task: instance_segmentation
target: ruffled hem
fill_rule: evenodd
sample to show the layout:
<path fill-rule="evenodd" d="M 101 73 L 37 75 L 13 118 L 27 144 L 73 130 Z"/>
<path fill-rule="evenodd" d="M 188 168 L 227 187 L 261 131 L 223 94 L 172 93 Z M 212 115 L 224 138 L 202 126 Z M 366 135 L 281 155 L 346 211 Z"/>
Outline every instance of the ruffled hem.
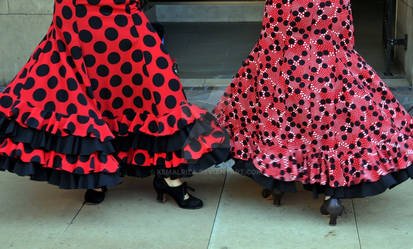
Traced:
<path fill-rule="evenodd" d="M 17 159 L 12 159 L 8 157 L 0 156 L 0 171 L 8 171 L 20 176 L 29 176 L 31 180 L 48 182 L 50 184 L 55 185 L 62 189 L 88 189 L 99 188 L 105 186 L 111 187 L 120 184 L 122 180 L 119 172 L 111 173 L 106 172 L 86 174 L 80 174 L 70 173 L 65 171 L 42 167 L 39 163 L 26 163 L 22 162 Z"/>
<path fill-rule="evenodd" d="M 71 155 L 89 155 L 98 152 L 102 152 L 108 155 L 116 151 L 110 141 L 102 142 L 97 138 L 70 136 L 61 136 L 49 133 L 45 131 L 22 127 L 16 121 L 7 119 L 7 117 L 2 113 L 0 113 L 0 138 L 10 138 L 15 143 L 22 143 L 29 144 L 34 149 L 41 149 L 47 151 L 54 151 L 62 154 Z"/>
<path fill-rule="evenodd" d="M 7 102 L 6 109 L 4 105 L 0 105 L 0 120 L 8 119 L 18 123 L 18 125 L 24 128 L 31 128 L 35 130 L 40 130 L 62 137 L 70 136 L 87 137 L 92 137 L 98 139 L 102 142 L 107 142 L 115 137 L 104 120 L 99 117 L 97 113 L 91 110 L 87 115 L 68 115 L 40 109 L 34 106 L 29 103 L 18 100 L 13 100 L 11 96 L 4 95 L 0 101 L 1 102 Z"/>
<path fill-rule="evenodd" d="M 162 116 L 157 116 L 151 113 L 146 112 L 135 116 L 133 120 L 129 121 L 128 117 L 124 114 L 120 121 L 113 120 L 107 120 L 112 130 L 117 131 L 118 135 L 125 135 L 128 133 L 143 133 L 152 136 L 165 136 L 172 135 L 181 130 L 186 126 L 192 123 L 203 115 L 207 113 L 207 111 L 197 106 L 192 105 L 189 103 L 183 102 L 181 105 L 171 112 Z"/>
<path fill-rule="evenodd" d="M 359 198 L 377 195 L 409 179 L 409 178 L 413 179 L 413 165 L 407 166 L 407 168 L 381 176 L 379 180 L 374 182 L 364 182 L 347 187 L 333 187 L 317 184 L 303 184 L 304 189 L 308 190 L 313 192 L 315 199 L 319 194 L 323 194 L 337 198 Z M 251 160 L 247 161 L 238 159 L 234 159 L 235 161 L 234 170 L 244 176 L 248 176 L 268 190 L 277 189 L 282 192 L 297 192 L 296 183 L 298 182 L 287 182 L 278 180 L 261 174 L 258 169 L 256 169 Z"/>
<path fill-rule="evenodd" d="M 214 117 L 211 113 L 206 113 L 193 123 L 186 126 L 172 135 L 164 136 L 154 136 L 150 135 L 140 132 L 131 133 L 126 137 L 119 137 L 114 140 L 113 143 L 116 149 L 122 151 L 127 151 L 130 149 L 138 150 L 142 149 L 147 151 L 151 153 L 164 153 L 177 151 L 182 149 L 189 140 L 193 138 L 197 138 L 203 135 L 208 135 L 215 129 L 209 124 L 216 119 Z"/>
<path fill-rule="evenodd" d="M 142 167 L 125 163 L 121 163 L 121 169 L 122 175 L 137 177 L 147 177 L 151 175 L 156 175 L 164 177 L 169 177 L 173 179 L 179 178 L 190 177 L 193 175 L 193 172 L 199 172 L 207 169 L 213 166 L 213 165 L 217 165 L 228 160 L 230 155 L 229 148 L 217 148 L 212 151 L 203 155 L 202 157 L 196 160 L 194 160 L 186 157 L 187 163 L 183 163 L 173 168 L 167 168 L 163 165 L 150 166 Z"/>

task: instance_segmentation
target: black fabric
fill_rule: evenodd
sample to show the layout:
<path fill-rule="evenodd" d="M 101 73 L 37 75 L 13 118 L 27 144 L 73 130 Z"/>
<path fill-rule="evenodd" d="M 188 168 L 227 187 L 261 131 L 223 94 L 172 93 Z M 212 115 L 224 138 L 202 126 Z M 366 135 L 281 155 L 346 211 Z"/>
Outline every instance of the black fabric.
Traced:
<path fill-rule="evenodd" d="M 131 147 L 136 150 L 142 149 L 147 151 L 150 153 L 160 153 L 173 152 L 177 151 L 181 149 L 193 139 L 196 139 L 202 135 L 209 135 L 213 130 L 210 123 L 215 121 L 214 117 L 209 113 L 201 116 L 201 118 L 196 120 L 192 123 L 188 125 L 171 135 L 167 136 L 161 136 L 157 137 L 146 134 L 138 131 L 133 133 L 129 133 L 128 136 L 122 137 L 117 137 L 113 142 L 114 145 L 117 151 L 129 151 Z"/>
<path fill-rule="evenodd" d="M 16 174 L 20 176 L 29 176 L 32 180 L 41 181 L 45 181 L 62 189 L 88 189 L 99 188 L 105 186 L 111 187 L 121 183 L 122 179 L 119 172 L 113 173 L 104 172 L 87 174 L 87 175 L 71 173 L 65 171 L 42 167 L 39 163 L 25 163 L 17 159 L 13 159 L 8 157 L 0 156 L 0 171 L 8 171 Z"/>
<path fill-rule="evenodd" d="M 174 179 L 187 177 L 191 177 L 194 172 L 199 172 L 205 170 L 214 165 L 216 165 L 228 160 L 230 155 L 228 147 L 217 148 L 210 152 L 205 154 L 198 160 L 193 160 L 189 159 L 189 164 L 183 164 L 173 168 L 166 168 L 165 165 L 161 165 L 144 167 L 123 163 L 121 165 L 121 169 L 122 175 L 132 176 L 137 177 L 147 177 L 151 175 L 155 175 L 166 178 L 170 177 L 170 178 Z"/>
<path fill-rule="evenodd" d="M 96 152 L 102 152 L 105 154 L 110 154 L 116 151 L 115 150 L 111 142 L 100 142 L 98 138 L 70 136 L 61 136 L 52 134 L 45 131 L 22 127 L 16 121 L 7 119 L 4 114 L 0 113 L 0 139 L 9 138 L 15 143 L 20 143 L 29 144 L 32 149 L 39 149 L 47 151 L 54 151 L 62 154 L 71 155 L 90 155 Z"/>
<path fill-rule="evenodd" d="M 114 140 L 102 143 L 97 139 L 72 136 L 63 137 L 31 128 L 25 128 L 18 125 L 14 120 L 10 120 L 0 113 L 0 139 L 10 138 L 15 144 L 20 142 L 33 149 L 41 149 L 47 151 L 54 151 L 69 155 L 89 155 L 98 151 L 104 154 L 113 154 L 120 150 L 128 151 L 132 148 L 146 150 L 152 153 L 176 153 L 185 157 L 189 155 L 181 151 L 187 144 L 203 135 L 208 136 L 214 129 L 210 126 L 211 122 L 216 122 L 213 116 L 208 113 L 204 115 L 199 119 L 170 136 L 156 137 L 141 133 L 131 133 L 126 137 L 118 137 Z M 179 178 L 192 176 L 192 172 L 199 172 L 229 159 L 229 135 L 224 132 L 224 142 L 213 148 L 211 152 L 204 154 L 200 159 L 184 158 L 188 163 L 172 168 L 166 168 L 164 164 L 151 167 L 144 167 L 136 165 L 130 165 L 120 162 L 120 172 L 112 173 L 105 172 L 86 174 L 70 173 L 62 170 L 42 167 L 40 163 L 27 163 L 15 158 L 11 158 L 4 155 L 0 156 L 0 171 L 9 171 L 20 176 L 30 176 L 31 180 L 44 181 L 64 189 L 88 189 L 106 186 L 110 187 L 121 183 L 121 176 L 145 177 L 154 174 L 164 177 Z"/>
<path fill-rule="evenodd" d="M 411 165 L 405 169 L 382 176 L 377 182 L 364 182 L 348 187 L 333 187 L 316 184 L 303 184 L 304 189 L 312 191 L 316 198 L 319 194 L 323 194 L 337 198 L 360 198 L 379 194 L 409 179 L 409 178 L 413 179 L 413 165 Z M 262 174 L 256 169 L 251 160 L 247 161 L 236 159 L 235 160 L 234 170 L 242 175 L 249 177 L 267 189 L 277 189 L 283 192 L 297 192 L 296 182 L 288 182 L 280 181 Z"/>

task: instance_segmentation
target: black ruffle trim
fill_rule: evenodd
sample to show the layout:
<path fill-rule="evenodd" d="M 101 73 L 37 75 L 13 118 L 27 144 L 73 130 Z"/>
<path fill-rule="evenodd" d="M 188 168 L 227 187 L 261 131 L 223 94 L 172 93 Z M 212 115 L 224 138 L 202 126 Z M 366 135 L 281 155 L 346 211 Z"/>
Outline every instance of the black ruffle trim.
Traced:
<path fill-rule="evenodd" d="M 128 151 L 132 148 L 136 150 L 142 149 L 147 151 L 151 153 L 164 153 L 178 151 L 180 150 L 194 138 L 196 139 L 201 136 L 205 136 L 210 134 L 214 130 L 209 123 L 216 122 L 214 117 L 211 113 L 206 113 L 192 123 L 184 127 L 178 131 L 171 135 L 158 137 L 146 134 L 138 131 L 133 133 L 129 133 L 128 136 L 121 137 L 117 137 L 113 142 L 114 145 L 117 151 Z"/>
<path fill-rule="evenodd" d="M 114 147 L 110 141 L 104 142 L 100 142 L 98 138 L 70 136 L 60 136 L 52 134 L 42 130 L 38 130 L 31 128 L 25 128 L 19 125 L 16 121 L 7 119 L 3 113 L 0 113 L 0 139 L 9 138 L 15 143 L 19 143 L 30 144 L 31 149 L 39 149 L 47 151 L 54 151 L 62 154 L 71 155 L 90 155 L 96 152 L 102 152 L 105 154 L 110 154 L 115 152 Z"/>
<path fill-rule="evenodd" d="M 405 169 L 382 176 L 378 181 L 372 182 L 365 182 L 348 187 L 333 187 L 316 184 L 303 184 L 304 189 L 308 190 L 313 192 L 315 199 L 319 194 L 323 194 L 337 198 L 359 198 L 377 195 L 409 179 L 409 178 L 413 179 L 413 165 L 411 165 Z M 260 173 L 254 166 L 251 160 L 249 161 L 245 161 L 238 159 L 234 159 L 235 161 L 234 170 L 242 175 L 249 177 L 267 189 L 277 189 L 283 192 L 297 192 L 296 182 L 285 182 L 268 177 Z"/>
<path fill-rule="evenodd" d="M 40 181 L 44 181 L 57 186 L 62 189 L 88 189 L 99 188 L 105 186 L 111 187 L 121 183 L 122 179 L 119 172 L 113 173 L 106 173 L 106 172 L 86 174 L 80 174 L 70 173 L 65 171 L 42 167 L 39 163 L 25 163 L 17 159 L 13 159 L 8 157 L 0 156 L 0 171 L 8 171 L 16 174 L 20 176 L 30 176 L 31 180 Z"/>
<path fill-rule="evenodd" d="M 152 166 L 144 167 L 122 163 L 121 168 L 122 175 L 132 176 L 137 177 L 147 177 L 151 175 L 156 175 L 162 177 L 175 179 L 180 178 L 191 177 L 194 172 L 199 172 L 207 169 L 213 166 L 213 165 L 217 165 L 228 160 L 230 155 L 229 151 L 229 147 L 223 147 L 221 148 L 217 148 L 210 152 L 203 155 L 200 159 L 196 160 L 188 159 L 188 164 L 182 164 L 176 167 L 172 168 L 167 168 L 163 165 Z"/>

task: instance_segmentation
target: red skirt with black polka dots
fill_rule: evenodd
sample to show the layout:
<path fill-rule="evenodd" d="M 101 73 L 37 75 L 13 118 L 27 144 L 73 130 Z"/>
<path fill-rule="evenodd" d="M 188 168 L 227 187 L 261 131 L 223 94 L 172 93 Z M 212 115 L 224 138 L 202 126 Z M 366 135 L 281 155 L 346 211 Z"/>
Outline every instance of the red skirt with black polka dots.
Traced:
<path fill-rule="evenodd" d="M 231 143 L 232 155 L 236 162 L 234 169 L 242 174 L 249 176 L 270 190 L 276 188 L 282 191 L 296 191 L 295 182 L 300 182 L 315 193 L 322 193 L 339 198 L 361 197 L 378 194 L 413 176 L 413 119 L 400 104 L 377 74 L 354 49 L 353 25 L 350 0 L 293 0 L 270 0 L 266 4 L 260 39 L 229 86 L 214 112 L 220 125 L 228 129 L 232 138 Z"/>
<path fill-rule="evenodd" d="M 22 176 L 29 176 L 35 180 L 43 180 L 64 188 L 92 188 L 115 185 L 120 182 L 120 174 L 147 176 L 156 170 L 158 174 L 171 177 L 189 176 L 194 171 L 202 170 L 227 159 L 229 147 L 229 138 L 225 131 L 218 126 L 213 116 L 202 109 L 188 103 L 179 79 L 173 70 L 173 64 L 155 31 L 141 10 L 139 0 L 55 0 L 53 21 L 47 34 L 37 47 L 27 63 L 0 95 L 0 170 L 8 170 Z"/>

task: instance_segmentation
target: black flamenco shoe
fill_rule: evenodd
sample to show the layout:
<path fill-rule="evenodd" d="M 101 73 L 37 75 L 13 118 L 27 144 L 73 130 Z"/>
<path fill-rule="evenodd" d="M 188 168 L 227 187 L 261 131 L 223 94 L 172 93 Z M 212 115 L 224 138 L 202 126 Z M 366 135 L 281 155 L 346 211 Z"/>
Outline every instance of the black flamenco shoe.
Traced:
<path fill-rule="evenodd" d="M 101 190 L 103 191 L 97 191 L 93 189 L 88 189 L 86 192 L 84 197 L 85 203 L 92 204 L 99 204 L 104 201 L 106 195 L 107 189 L 107 187 L 102 187 Z"/>
<path fill-rule="evenodd" d="M 268 189 L 264 189 L 263 188 L 262 193 L 263 198 L 268 198 L 271 194 L 273 198 L 273 204 L 276 206 L 281 206 L 281 200 L 284 194 L 284 193 L 280 191 L 277 189 L 275 189 L 272 191 Z"/>
<path fill-rule="evenodd" d="M 329 225 L 335 226 L 337 223 L 337 217 L 342 215 L 343 211 L 344 211 L 344 207 L 341 203 L 339 199 L 334 198 L 330 198 L 330 199 L 324 201 L 320 208 L 320 213 L 323 215 L 330 215 L 330 218 Z"/>
<path fill-rule="evenodd" d="M 203 201 L 195 197 L 188 193 L 188 189 L 194 191 L 194 189 L 188 186 L 186 182 L 181 185 L 177 187 L 170 187 L 163 178 L 155 177 L 153 183 L 154 188 L 157 194 L 157 200 L 162 203 L 166 202 L 166 195 L 171 196 L 176 202 L 180 208 L 187 209 L 200 209 L 203 205 Z M 189 199 L 185 199 L 185 194 L 189 194 Z"/>

